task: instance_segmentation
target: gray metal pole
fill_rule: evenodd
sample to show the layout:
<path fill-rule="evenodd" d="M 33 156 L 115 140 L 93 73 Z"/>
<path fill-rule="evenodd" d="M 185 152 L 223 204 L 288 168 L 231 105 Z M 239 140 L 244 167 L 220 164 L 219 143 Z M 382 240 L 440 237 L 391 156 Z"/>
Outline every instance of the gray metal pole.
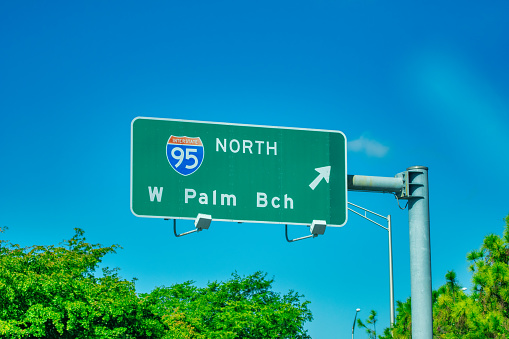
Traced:
<path fill-rule="evenodd" d="M 429 200 L 428 179 L 428 168 L 423 166 L 414 166 L 407 169 L 408 175 L 409 205 L 408 203 L 409 223 L 410 256 L 411 288 L 412 336 L 413 339 L 432 339 L 433 333 L 432 306 L 431 265 L 430 236 Z"/>
<path fill-rule="evenodd" d="M 388 230 L 389 252 L 389 262 L 390 284 L 390 309 L 391 307 L 390 322 L 391 328 L 394 326 L 395 318 L 394 292 L 393 275 L 393 265 L 392 242 L 392 234 L 391 215 L 388 215 L 387 219 L 388 223 Z"/>
<path fill-rule="evenodd" d="M 395 178 L 383 177 L 375 177 L 356 175 L 347 175 L 348 191 L 359 191 L 393 193 L 402 195 L 401 199 L 408 199 L 410 254 L 412 312 L 412 339 L 432 339 L 433 333 L 432 300 L 431 277 L 430 223 L 429 210 L 428 168 L 424 166 L 414 166 L 408 168 L 406 172 L 398 174 Z"/>
<path fill-rule="evenodd" d="M 356 320 L 357 314 L 360 310 L 359 307 L 357 310 L 356 308 L 356 311 L 353 324 L 352 329 L 352 339 L 354 339 L 354 332 Z"/>

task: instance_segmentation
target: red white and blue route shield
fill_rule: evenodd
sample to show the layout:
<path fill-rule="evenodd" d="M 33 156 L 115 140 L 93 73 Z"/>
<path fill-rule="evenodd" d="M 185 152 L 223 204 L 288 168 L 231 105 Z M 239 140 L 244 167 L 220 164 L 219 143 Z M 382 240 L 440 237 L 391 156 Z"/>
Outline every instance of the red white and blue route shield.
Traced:
<path fill-rule="evenodd" d="M 171 135 L 168 141 L 166 150 L 167 158 L 172 168 L 178 173 L 182 175 L 187 176 L 197 171 L 203 162 L 204 154 L 204 148 L 201 139 L 198 137 L 176 136 Z"/>

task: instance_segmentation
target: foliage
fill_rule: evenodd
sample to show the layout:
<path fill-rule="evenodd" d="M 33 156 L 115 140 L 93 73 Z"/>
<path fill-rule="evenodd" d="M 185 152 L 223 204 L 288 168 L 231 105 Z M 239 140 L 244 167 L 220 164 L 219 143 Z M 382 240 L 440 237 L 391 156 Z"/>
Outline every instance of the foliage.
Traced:
<path fill-rule="evenodd" d="M 433 326 L 434 338 L 509 338 L 509 214 L 505 219 L 505 228 L 502 237 L 492 234 L 486 236 L 480 249 L 469 252 L 466 259 L 471 263 L 469 268 L 472 273 L 473 293 L 470 295 L 466 295 L 456 280 L 456 275 L 455 271 L 450 271 L 445 275 L 446 283 L 433 293 Z M 405 303 L 398 302 L 396 322 L 392 329 L 386 329 L 380 339 L 395 338 L 411 338 L 411 301 L 409 297 Z"/>
<path fill-rule="evenodd" d="M 366 321 L 366 324 L 363 323 L 361 319 L 358 319 L 357 322 L 359 328 L 365 328 L 368 335 L 370 339 L 375 339 L 377 338 L 376 331 L 376 327 L 377 317 L 376 319 L 377 314 L 375 310 L 371 310 L 369 315 Z M 369 329 L 368 325 L 373 325 L 373 329 Z"/>
<path fill-rule="evenodd" d="M 299 294 L 292 291 L 283 296 L 270 290 L 273 279 L 266 279 L 266 275 L 261 272 L 257 272 L 252 275 L 242 278 L 237 273 L 232 274 L 232 279 L 223 283 L 211 282 L 204 288 L 196 288 L 188 282 L 167 287 L 157 288 L 149 294 L 141 295 L 153 305 L 152 311 L 157 314 L 162 315 L 166 324 L 175 328 L 179 328 L 182 334 L 168 336 L 168 338 L 253 338 L 310 338 L 303 328 L 304 322 L 312 320 L 312 316 L 307 307 L 309 302 L 305 301 L 301 303 Z"/>
<path fill-rule="evenodd" d="M 385 328 L 383 335 L 379 336 L 379 339 L 387 339 L 391 338 L 404 339 L 411 338 L 411 323 L 412 325 L 411 316 L 411 300 L 410 296 L 405 302 L 396 301 L 396 311 L 395 328 Z"/>
<path fill-rule="evenodd" d="M 76 234 L 69 240 L 64 242 L 59 246 L 34 246 L 23 248 L 16 244 L 12 245 L 2 240 L 0 251 L 0 336 L 7 338 L 142 338 L 152 336 L 157 330 L 161 330 L 163 326 L 154 326 L 158 323 L 154 315 L 149 313 L 136 295 L 133 282 L 122 280 L 115 270 L 103 269 L 103 277 L 95 277 L 94 272 L 105 254 L 116 252 L 117 245 L 102 247 L 98 244 L 86 243 L 83 230 L 75 228 Z"/>
<path fill-rule="evenodd" d="M 243 278 L 235 273 L 228 282 L 210 282 L 206 288 L 196 288 L 189 282 L 154 289 L 151 293 L 139 295 L 135 292 L 134 281 L 127 281 L 118 276 L 118 269 L 104 268 L 101 276 L 97 277 L 95 273 L 104 256 L 109 253 L 114 253 L 118 245 L 103 247 L 99 244 L 87 243 L 82 229 L 75 229 L 75 236 L 57 246 L 39 246 L 23 247 L 0 239 L 0 338 L 204 338 L 309 338 L 302 326 L 313 319 L 307 301 L 300 302 L 302 296 L 292 290 L 283 296 L 270 290 L 273 282 L 260 272 Z"/>

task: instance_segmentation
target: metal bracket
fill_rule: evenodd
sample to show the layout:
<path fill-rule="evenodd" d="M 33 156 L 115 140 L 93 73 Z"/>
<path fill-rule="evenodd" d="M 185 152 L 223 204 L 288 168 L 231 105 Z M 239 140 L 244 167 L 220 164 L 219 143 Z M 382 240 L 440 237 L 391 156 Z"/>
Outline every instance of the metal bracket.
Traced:
<path fill-rule="evenodd" d="M 397 198 L 398 199 L 407 199 L 411 198 L 408 195 L 409 190 L 408 189 L 408 172 L 406 171 L 404 172 L 402 172 L 395 175 L 395 178 L 400 178 L 403 182 L 403 186 L 401 190 L 401 191 L 395 193 L 395 195 Z"/>
<path fill-rule="evenodd" d="M 415 191 L 424 186 L 424 184 L 415 181 L 419 181 L 419 179 L 415 180 L 417 176 L 423 175 L 423 173 L 422 169 L 418 166 L 414 166 L 407 169 L 407 195 L 411 198 L 418 198 L 420 199 L 425 198 L 421 195 L 418 195 L 414 194 Z"/>
<path fill-rule="evenodd" d="M 407 171 L 399 173 L 394 178 L 400 178 L 403 182 L 403 187 L 401 191 L 395 193 L 397 198 L 403 200 L 407 200 L 413 198 L 423 198 L 422 196 L 413 194 L 417 188 L 424 186 L 419 183 L 414 182 L 415 177 L 422 174 L 422 171 L 418 168 L 414 169 L 410 167 Z"/>
<path fill-rule="evenodd" d="M 348 206 L 348 210 L 375 224 L 380 227 L 388 231 L 388 227 L 386 227 L 375 221 L 367 216 L 367 213 L 377 216 L 386 220 L 389 218 L 379 214 L 362 207 L 354 204 L 350 202 L 347 204 L 355 207 L 363 211 L 365 213 L 363 214 L 362 214 L 349 207 Z"/>
<path fill-rule="evenodd" d="M 203 214 L 198 214 L 197 218 L 196 218 L 194 223 L 195 225 L 195 229 L 190 231 L 179 234 L 177 233 L 176 226 L 176 219 L 174 219 L 174 226 L 173 224 L 174 236 L 179 237 L 193 233 L 202 231 L 204 229 L 208 229 L 213 218 L 209 215 Z"/>
<path fill-rule="evenodd" d="M 293 239 L 289 239 L 288 236 L 288 228 L 286 223 L 285 226 L 285 236 L 287 241 L 289 242 L 293 242 L 309 238 L 314 238 L 318 236 L 319 235 L 323 235 L 325 231 L 326 227 L 326 221 L 320 220 L 313 220 L 312 225 L 311 223 L 310 229 L 311 235 L 306 236 Z"/>

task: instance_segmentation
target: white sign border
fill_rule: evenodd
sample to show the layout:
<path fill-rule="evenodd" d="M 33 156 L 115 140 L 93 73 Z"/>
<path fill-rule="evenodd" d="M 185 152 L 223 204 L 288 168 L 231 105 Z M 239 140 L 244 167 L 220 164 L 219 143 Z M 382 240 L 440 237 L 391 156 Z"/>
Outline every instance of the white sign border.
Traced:
<path fill-rule="evenodd" d="M 347 140 L 346 136 L 343 132 L 336 130 L 324 130 L 320 129 L 298 128 L 279 126 L 256 125 L 235 123 L 212 122 L 208 121 L 202 121 L 178 119 L 145 117 L 140 116 L 135 118 L 131 121 L 131 138 L 130 161 L 130 209 L 133 215 L 139 217 L 161 219 L 194 220 L 195 218 L 164 216 L 139 215 L 134 212 L 132 204 L 133 204 L 133 139 L 133 127 L 136 120 L 151 120 L 168 121 L 194 123 L 207 124 L 224 125 L 246 127 L 252 127 L 278 129 L 294 130 L 336 133 L 343 135 L 345 142 L 345 221 L 342 225 L 327 224 L 328 227 L 341 227 L 345 226 L 348 220 L 348 191 L 347 158 Z M 301 225 L 310 226 L 313 220 L 308 223 L 276 222 L 272 221 L 243 220 L 223 219 L 216 219 L 212 216 L 213 221 L 245 223 L 278 224 L 285 225 Z"/>

